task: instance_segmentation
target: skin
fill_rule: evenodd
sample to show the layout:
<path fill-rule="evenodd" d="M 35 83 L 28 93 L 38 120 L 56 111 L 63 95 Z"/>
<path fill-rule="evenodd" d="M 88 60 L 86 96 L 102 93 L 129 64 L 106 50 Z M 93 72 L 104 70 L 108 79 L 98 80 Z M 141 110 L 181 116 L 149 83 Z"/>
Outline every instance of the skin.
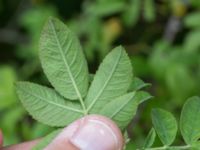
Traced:
<path fill-rule="evenodd" d="M 105 148 L 105 150 L 122 150 L 124 143 L 123 137 L 120 130 L 116 125 L 114 122 L 107 118 L 99 115 L 89 115 L 77 120 L 68 126 L 69 127 L 64 128 L 62 132 L 44 149 L 47 150 L 53 150 L 57 149 L 62 150 L 79 150 L 78 146 L 73 143 L 77 143 L 72 141 L 73 137 L 81 131 L 83 127 L 87 127 L 88 122 L 94 121 L 99 122 L 106 126 L 105 131 L 107 130 L 107 126 L 111 130 L 113 134 L 112 136 L 108 134 L 107 133 L 105 138 L 99 140 L 100 141 L 98 145 L 108 145 L 109 148 Z M 3 135 L 0 129 L 0 150 L 30 150 L 42 139 L 37 139 L 32 141 L 24 142 L 16 145 L 12 145 L 7 147 L 2 147 L 3 143 Z M 95 137 L 94 134 L 97 131 L 99 131 L 104 128 L 99 128 L 100 124 L 95 125 L 95 130 L 93 130 L 93 132 L 90 131 L 91 127 L 91 123 L 89 127 L 89 130 L 84 130 L 87 132 L 82 132 L 83 141 L 89 137 Z M 114 135 L 115 142 L 108 142 L 113 135 Z M 98 141 L 100 136 L 96 136 Z M 95 147 L 97 145 L 91 144 Z M 116 143 L 117 140 L 117 145 Z"/>

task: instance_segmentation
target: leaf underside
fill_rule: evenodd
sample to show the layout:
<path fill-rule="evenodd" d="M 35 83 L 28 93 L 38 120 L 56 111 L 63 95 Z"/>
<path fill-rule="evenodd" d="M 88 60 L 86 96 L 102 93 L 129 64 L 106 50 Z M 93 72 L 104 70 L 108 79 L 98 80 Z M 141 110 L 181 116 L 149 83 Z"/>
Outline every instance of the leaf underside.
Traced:
<path fill-rule="evenodd" d="M 101 108 L 103 106 L 113 99 L 126 93 L 129 87 L 132 80 L 132 67 L 129 59 L 124 49 L 120 46 L 114 49 L 108 54 L 100 65 L 98 70 L 95 75 L 90 87 L 87 95 L 85 101 L 85 103 L 90 113 L 94 113 L 98 112 Z"/>
<path fill-rule="evenodd" d="M 128 124 L 135 114 L 137 110 L 137 106 L 139 105 L 139 101 L 141 100 L 144 101 L 152 97 L 148 94 L 148 93 L 140 91 L 138 92 L 132 92 L 119 97 L 115 99 L 114 99 L 103 107 L 99 113 L 108 117 L 115 121 L 119 127 L 123 130 Z"/>
<path fill-rule="evenodd" d="M 28 82 L 18 82 L 17 85 L 17 93 L 23 105 L 30 114 L 37 120 L 45 124 L 52 126 L 57 126 L 61 127 L 66 125 L 73 121 L 82 116 L 82 111 L 80 106 L 79 103 L 72 103 L 71 101 L 67 101 L 62 98 L 58 93 L 51 89 L 43 86 Z"/>
<path fill-rule="evenodd" d="M 74 100 L 85 96 L 87 92 L 88 84 L 88 70 L 86 61 L 81 47 L 79 41 L 75 35 L 59 20 L 54 18 L 50 18 L 45 25 L 41 35 L 40 44 L 40 58 L 41 62 L 44 72 L 51 83 L 58 92 L 66 98 Z"/>

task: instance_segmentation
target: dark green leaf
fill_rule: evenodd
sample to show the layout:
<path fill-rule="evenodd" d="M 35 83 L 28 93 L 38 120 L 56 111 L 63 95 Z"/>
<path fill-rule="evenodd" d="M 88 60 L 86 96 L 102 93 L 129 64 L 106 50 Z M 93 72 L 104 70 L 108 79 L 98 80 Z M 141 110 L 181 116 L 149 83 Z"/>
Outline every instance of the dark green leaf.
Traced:
<path fill-rule="evenodd" d="M 152 121 L 155 129 L 160 139 L 164 145 L 168 146 L 172 144 L 176 136 L 177 130 L 177 124 L 176 120 L 172 114 L 164 110 L 160 109 L 153 109 L 152 112 Z"/>
<path fill-rule="evenodd" d="M 150 148 L 153 144 L 155 140 L 156 136 L 156 133 L 154 128 L 152 128 L 148 134 L 147 138 L 146 139 L 144 144 L 144 148 Z"/>
<path fill-rule="evenodd" d="M 189 98 L 184 105 L 183 109 L 182 109 L 180 121 L 180 126 L 181 132 L 186 143 L 188 144 L 192 144 L 196 142 L 200 137 L 200 98 L 198 97 L 191 97 L 193 98 Z"/>

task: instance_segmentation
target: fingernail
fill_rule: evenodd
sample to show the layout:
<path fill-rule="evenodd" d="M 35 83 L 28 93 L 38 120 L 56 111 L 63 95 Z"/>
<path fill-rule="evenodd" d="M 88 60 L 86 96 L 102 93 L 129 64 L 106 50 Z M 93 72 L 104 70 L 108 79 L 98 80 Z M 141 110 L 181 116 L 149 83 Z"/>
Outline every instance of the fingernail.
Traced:
<path fill-rule="evenodd" d="M 118 143 L 118 139 L 115 133 L 112 129 L 108 124 L 106 124 L 100 120 L 92 119 L 85 120 L 83 119 L 80 127 L 71 138 L 70 141 L 71 143 L 77 147 L 82 150 L 119 150 L 120 148 L 120 144 Z"/>

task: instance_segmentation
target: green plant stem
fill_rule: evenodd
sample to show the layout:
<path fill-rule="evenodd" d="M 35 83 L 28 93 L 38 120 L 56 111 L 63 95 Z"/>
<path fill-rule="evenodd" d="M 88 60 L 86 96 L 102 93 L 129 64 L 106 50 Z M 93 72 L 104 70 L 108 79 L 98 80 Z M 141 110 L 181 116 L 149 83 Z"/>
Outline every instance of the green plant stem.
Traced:
<path fill-rule="evenodd" d="M 191 148 L 191 146 L 190 145 L 178 146 L 168 146 L 164 145 L 166 146 L 152 148 L 147 148 L 143 150 L 166 150 L 170 148 L 176 148 L 181 150 L 185 150 L 189 148 Z M 139 150 L 139 149 L 138 148 L 138 150 Z"/>
<path fill-rule="evenodd" d="M 87 115 L 88 113 L 87 109 L 86 108 L 83 100 L 80 94 L 79 95 L 79 100 L 82 106 L 84 115 Z"/>

